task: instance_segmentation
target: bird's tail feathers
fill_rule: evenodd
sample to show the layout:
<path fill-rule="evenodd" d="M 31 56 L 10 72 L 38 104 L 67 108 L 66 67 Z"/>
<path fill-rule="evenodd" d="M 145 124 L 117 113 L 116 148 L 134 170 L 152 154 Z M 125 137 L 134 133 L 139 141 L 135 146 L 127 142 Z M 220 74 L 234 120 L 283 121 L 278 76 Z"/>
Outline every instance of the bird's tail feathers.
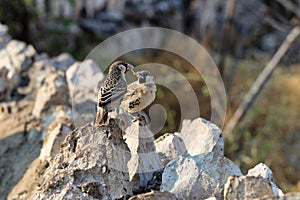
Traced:
<path fill-rule="evenodd" d="M 108 112 L 106 111 L 107 110 L 101 107 L 98 107 L 98 108 L 95 121 L 95 125 L 106 125 L 108 120 Z"/>

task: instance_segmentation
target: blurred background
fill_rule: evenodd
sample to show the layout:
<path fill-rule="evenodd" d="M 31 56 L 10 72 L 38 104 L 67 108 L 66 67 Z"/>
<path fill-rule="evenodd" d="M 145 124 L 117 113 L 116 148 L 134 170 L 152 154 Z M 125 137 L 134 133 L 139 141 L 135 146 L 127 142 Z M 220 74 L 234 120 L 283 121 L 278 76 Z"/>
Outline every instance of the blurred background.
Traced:
<path fill-rule="evenodd" d="M 88 0 L 0 0 L 0 22 L 9 26 L 9 34 L 14 38 L 33 45 L 38 52 L 45 52 L 51 56 L 56 56 L 63 52 L 69 52 L 76 60 L 84 60 L 88 53 L 99 43 L 112 35 L 131 28 L 153 26 L 163 27 L 179 31 L 190 36 L 203 45 L 219 68 L 226 88 L 227 98 L 227 112 L 226 121 L 229 121 L 249 89 L 293 28 L 299 26 L 300 10 L 300 0 L 254 0 L 248 1 L 226 0 Z M 245 114 L 243 119 L 225 137 L 225 155 L 239 165 L 244 173 L 259 162 L 264 162 L 272 169 L 278 186 L 285 192 L 292 191 L 300 191 L 300 61 L 300 41 L 299 37 L 289 47 L 271 77 L 266 79 L 266 87 L 259 92 L 256 101 Z M 210 96 L 204 81 L 187 60 L 165 51 L 148 49 L 140 51 L 131 52 L 121 57 L 136 65 L 147 63 L 160 63 L 171 66 L 183 74 L 193 87 L 200 102 L 201 117 L 209 119 L 211 114 L 210 105 Z M 174 95 L 166 88 L 158 87 L 156 103 L 163 105 L 166 109 L 168 117 L 165 126 L 160 134 L 177 131 L 180 118 L 178 103 Z"/>

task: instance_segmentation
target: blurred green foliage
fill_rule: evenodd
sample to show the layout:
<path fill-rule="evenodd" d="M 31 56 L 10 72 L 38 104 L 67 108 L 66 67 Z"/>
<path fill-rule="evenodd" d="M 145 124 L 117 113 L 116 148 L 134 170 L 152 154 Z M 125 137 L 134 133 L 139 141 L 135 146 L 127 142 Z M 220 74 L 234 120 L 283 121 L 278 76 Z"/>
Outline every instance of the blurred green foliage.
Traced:
<path fill-rule="evenodd" d="M 31 16 L 32 18 L 34 13 L 30 14 L 27 9 L 27 7 L 23 0 L 1 0 L 0 3 L 0 22 L 4 23 L 4 24 L 8 25 L 9 29 L 9 32 L 14 38 L 19 39 L 24 41 L 28 41 L 29 39 L 29 23 Z"/>
<path fill-rule="evenodd" d="M 247 170 L 260 162 L 266 163 L 273 171 L 277 183 L 285 192 L 290 191 L 300 191 L 295 185 L 299 184 L 300 173 L 299 169 L 296 165 L 292 165 L 288 160 L 290 156 L 289 151 L 294 153 L 300 158 L 300 140 L 295 140 L 300 131 L 300 126 L 299 122 L 300 116 L 300 73 L 299 64 L 286 68 L 278 68 L 265 89 L 258 99 L 256 103 L 243 120 L 229 137 L 225 138 L 225 154 L 241 167 L 243 173 L 247 173 Z M 251 84 L 263 67 L 262 64 L 268 61 L 264 59 L 255 64 L 251 61 L 242 61 L 234 81 L 233 94 L 236 98 L 231 99 L 231 109 L 235 109 L 241 101 L 243 95 L 235 95 L 248 90 Z M 298 143 L 291 147 L 291 141 Z M 234 110 L 229 110 L 228 118 Z M 246 84 L 238 84 L 242 82 Z M 295 138 L 290 140 L 288 138 Z"/>

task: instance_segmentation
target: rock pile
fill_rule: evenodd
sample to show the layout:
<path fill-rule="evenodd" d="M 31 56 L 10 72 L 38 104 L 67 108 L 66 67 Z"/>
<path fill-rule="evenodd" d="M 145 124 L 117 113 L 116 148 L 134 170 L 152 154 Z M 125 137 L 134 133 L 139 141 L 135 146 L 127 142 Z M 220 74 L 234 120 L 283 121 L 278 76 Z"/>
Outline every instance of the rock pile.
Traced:
<path fill-rule="evenodd" d="M 45 161 L 57 154 L 61 142 L 68 133 L 75 128 L 73 122 L 77 120 L 81 115 L 86 115 L 92 120 L 94 110 L 77 110 L 77 115 L 72 115 L 72 103 L 79 105 L 76 98 L 72 100 L 71 94 L 75 94 L 77 86 L 82 84 L 77 82 L 76 76 L 71 73 L 74 72 L 74 64 L 78 65 L 77 70 L 81 68 L 80 75 L 80 81 L 87 83 L 91 83 L 90 75 L 91 73 L 100 81 L 103 76 L 96 64 L 88 60 L 82 63 L 76 61 L 68 54 L 62 54 L 57 57 L 50 58 L 45 54 L 38 54 L 32 46 L 16 40 L 11 40 L 5 25 L 0 24 L 0 117 L 1 121 L 0 128 L 0 199 L 6 199 L 7 195 L 16 184 L 31 187 L 29 183 L 35 173 L 35 167 L 42 168 Z M 91 84 L 89 89 L 85 90 L 81 90 L 81 96 L 91 99 L 90 105 L 94 106 L 96 84 Z M 34 160 L 40 155 L 44 159 Z M 21 191 L 21 187 L 15 189 L 12 191 Z M 81 101 L 87 100 L 83 98 Z M 85 114 L 89 111 L 89 115 Z"/>
<path fill-rule="evenodd" d="M 1 24 L 0 29 L 0 41 L 4 41 L 0 46 L 0 68 L 8 71 L 0 75 L 0 80 L 11 80 L 8 86 L 2 84 L 0 109 L 1 113 L 0 138 L 0 199 L 152 199 L 296 199 L 300 197 L 299 193 L 288 194 L 284 195 L 276 185 L 271 170 L 262 163 L 249 170 L 248 175 L 243 175 L 238 167 L 234 163 L 224 156 L 224 144 L 221 130 L 217 126 L 206 120 L 199 118 L 192 120 L 185 120 L 181 130 L 177 133 L 169 133 L 155 139 L 148 126 L 141 126 L 137 123 L 129 123 L 126 128 L 122 127 L 120 119 L 111 119 L 108 126 L 98 127 L 84 122 L 92 121 L 94 113 L 95 90 L 98 82 L 103 80 L 104 76 L 93 61 L 76 62 L 69 54 L 62 54 L 54 58 L 49 58 L 45 55 L 36 53 L 32 46 L 13 40 L 1 33 Z M 18 77 L 17 81 L 13 81 L 12 77 Z"/>

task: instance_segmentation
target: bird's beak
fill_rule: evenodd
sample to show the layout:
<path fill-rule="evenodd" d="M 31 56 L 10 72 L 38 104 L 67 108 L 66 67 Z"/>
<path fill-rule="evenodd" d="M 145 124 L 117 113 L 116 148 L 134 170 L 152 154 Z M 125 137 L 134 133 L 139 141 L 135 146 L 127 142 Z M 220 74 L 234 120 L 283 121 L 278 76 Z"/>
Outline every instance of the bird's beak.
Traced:
<path fill-rule="evenodd" d="M 133 65 L 129 64 L 127 64 L 128 71 L 129 70 L 131 70 L 132 71 L 134 67 Z"/>
<path fill-rule="evenodd" d="M 134 75 L 138 77 L 138 74 L 133 70 L 134 66 L 130 64 L 128 64 L 128 68 L 133 74 Z"/>

